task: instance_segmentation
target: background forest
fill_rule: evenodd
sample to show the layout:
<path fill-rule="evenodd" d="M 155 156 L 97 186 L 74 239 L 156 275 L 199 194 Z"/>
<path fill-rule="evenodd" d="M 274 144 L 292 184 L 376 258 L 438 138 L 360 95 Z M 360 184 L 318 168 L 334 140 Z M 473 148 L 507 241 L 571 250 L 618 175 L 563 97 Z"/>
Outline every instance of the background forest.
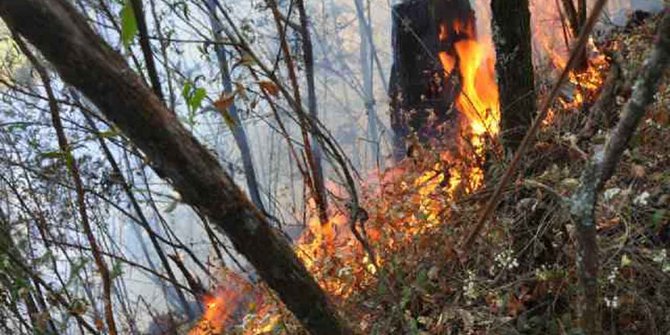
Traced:
<path fill-rule="evenodd" d="M 0 334 L 664 334 L 670 331 L 670 260 L 666 254 L 670 239 L 670 75 L 670 3 L 666 0 L 603 1 L 418 0 L 398 1 L 370 0 L 0 0 Z"/>

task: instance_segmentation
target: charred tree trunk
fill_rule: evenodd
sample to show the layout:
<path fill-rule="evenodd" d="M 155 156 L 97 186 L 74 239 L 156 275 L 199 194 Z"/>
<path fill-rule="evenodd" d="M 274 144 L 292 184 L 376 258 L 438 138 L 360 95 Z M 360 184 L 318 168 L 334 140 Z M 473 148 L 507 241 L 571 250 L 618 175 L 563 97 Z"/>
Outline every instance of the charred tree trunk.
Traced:
<path fill-rule="evenodd" d="M 491 5 L 492 10 L 493 40 L 495 45 L 497 58 L 496 63 L 497 80 L 500 94 L 502 139 L 505 147 L 513 151 L 517 148 L 531 124 L 536 112 L 536 97 L 534 87 L 534 74 L 532 62 L 532 51 L 529 4 L 528 0 L 492 0 Z"/>
<path fill-rule="evenodd" d="M 449 120 L 450 106 L 454 100 L 458 91 L 449 69 L 444 69 L 438 58 L 439 52 L 443 51 L 454 55 L 453 44 L 459 39 L 459 34 L 453 31 L 449 31 L 449 41 L 439 41 L 439 26 L 445 23 L 449 30 L 457 19 L 461 22 L 474 22 L 474 14 L 468 0 L 412 0 L 394 6 L 392 30 L 393 44 L 393 66 L 391 74 L 389 93 L 391 98 L 391 125 L 394 132 L 394 159 L 399 160 L 405 157 L 407 150 L 407 140 L 415 134 L 419 141 L 424 143 L 433 138 L 439 137 L 437 125 L 442 125 Z"/>
<path fill-rule="evenodd" d="M 267 219 L 251 203 L 225 172 L 215 157 L 180 124 L 177 119 L 130 68 L 123 58 L 108 45 L 88 26 L 84 17 L 66 0 L 24 0 L 20 1 L 2 0 L 0 4 L 0 15 L 8 26 L 32 42 L 56 68 L 64 81 L 79 89 L 98 106 L 104 115 L 121 129 L 147 157 L 157 174 L 170 182 L 186 202 L 209 217 L 216 226 L 227 234 L 237 250 L 255 266 L 261 278 L 265 280 L 308 331 L 314 334 L 352 334 L 340 320 L 324 293 L 294 253 L 289 242 L 271 227 Z"/>

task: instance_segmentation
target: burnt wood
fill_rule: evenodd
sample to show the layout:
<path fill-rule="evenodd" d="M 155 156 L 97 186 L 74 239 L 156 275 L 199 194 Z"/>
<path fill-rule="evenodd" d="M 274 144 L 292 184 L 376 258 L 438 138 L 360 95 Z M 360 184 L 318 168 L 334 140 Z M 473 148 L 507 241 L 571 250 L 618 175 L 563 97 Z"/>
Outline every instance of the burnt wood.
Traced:
<path fill-rule="evenodd" d="M 474 23 L 474 14 L 468 0 L 412 0 L 394 6 L 392 26 L 393 63 L 390 79 L 390 93 L 391 101 L 390 120 L 394 135 L 394 159 L 399 160 L 404 158 L 408 149 L 409 139 L 415 135 L 420 143 L 437 142 L 444 140 L 444 132 L 453 125 L 449 121 L 454 120 L 451 108 L 458 91 L 458 71 L 445 72 L 439 60 L 439 52 L 444 51 L 455 57 L 454 45 L 462 36 L 454 30 L 453 23 L 457 20 Z M 449 38 L 444 41 L 439 40 L 439 25 L 447 26 Z"/>

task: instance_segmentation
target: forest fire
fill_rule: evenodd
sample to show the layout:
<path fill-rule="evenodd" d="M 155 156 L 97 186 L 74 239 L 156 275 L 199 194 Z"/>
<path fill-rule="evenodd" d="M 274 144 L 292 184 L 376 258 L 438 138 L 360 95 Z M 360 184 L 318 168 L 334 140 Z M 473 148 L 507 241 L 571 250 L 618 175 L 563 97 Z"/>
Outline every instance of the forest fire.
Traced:
<path fill-rule="evenodd" d="M 531 5 L 533 15 L 532 19 L 533 31 L 532 37 L 536 47 L 534 58 L 539 68 L 549 67 L 549 72 L 559 72 L 567 65 L 570 44 L 576 37 L 569 28 L 570 24 L 565 16 L 557 2 L 546 2 L 542 1 Z M 587 65 L 584 69 L 572 71 L 569 77 L 571 91 L 566 91 L 561 100 L 561 107 L 565 110 L 575 110 L 580 108 L 584 103 L 592 101 L 604 81 L 604 76 L 607 72 L 609 64 L 605 57 L 596 46 L 593 38 L 589 38 L 586 50 L 587 56 Z"/>
<path fill-rule="evenodd" d="M 0 0 L 0 309 L 0 334 L 49 334 L 66 333 L 206 335 L 411 334 L 670 334 L 670 255 L 670 145 L 670 2 L 666 0 L 488 0 L 401 0 L 380 4 L 361 1 L 241 1 L 239 6 L 222 6 L 217 0 L 183 1 L 177 9 L 167 1 L 130 1 Z"/>
<path fill-rule="evenodd" d="M 297 254 L 322 287 L 333 299 L 341 301 L 375 281 L 375 265 L 383 266 L 387 260 L 384 256 L 413 243 L 413 237 L 421 235 L 441 225 L 454 200 L 460 195 L 470 193 L 484 184 L 483 165 L 487 143 L 491 143 L 498 133 L 500 113 L 498 101 L 498 89 L 495 80 L 493 47 L 490 40 L 485 42 L 477 40 L 474 21 L 462 22 L 456 19 L 451 30 L 460 36 L 454 46 L 454 55 L 443 52 L 438 55 L 448 78 L 450 71 L 458 71 L 460 90 L 453 105 L 459 113 L 460 137 L 451 140 L 455 145 L 444 151 L 434 160 L 412 163 L 406 162 L 386 171 L 371 173 L 371 179 L 379 179 L 377 185 L 365 190 L 363 196 L 369 200 L 361 205 L 369 210 L 370 221 L 365 228 L 365 235 L 369 242 L 379 253 L 373 261 L 347 226 L 348 218 L 344 210 L 334 210 L 328 223 L 322 224 L 314 214 L 295 246 Z M 267 320 L 268 316 L 257 311 L 264 310 L 268 312 L 277 311 L 272 300 L 255 298 L 255 312 L 240 306 L 241 296 L 249 294 L 249 285 L 225 284 L 227 288 L 217 290 L 202 320 L 190 335 L 207 334 L 203 329 L 215 329 L 220 331 L 229 326 L 231 309 L 238 311 L 242 309 L 255 316 L 251 319 Z M 243 334 L 258 334 L 260 328 L 273 328 L 269 322 L 244 327 Z M 386 217 L 387 213 L 395 211 L 397 203 L 408 204 L 393 218 Z M 446 38 L 447 27 L 440 27 L 440 39 Z M 331 194 L 343 193 L 336 187 L 331 187 Z M 408 169 L 416 169 L 420 172 L 408 175 Z M 214 327 L 202 326 L 216 323 Z"/>
<path fill-rule="evenodd" d="M 444 24 L 439 27 L 439 40 L 445 41 L 453 34 L 457 34 L 450 52 L 442 51 L 437 55 L 446 77 L 454 81 L 458 91 L 452 106 L 458 111 L 460 132 L 446 151 L 442 151 L 436 159 L 406 161 L 383 172 L 372 172 L 369 179 L 376 181 L 364 189 L 362 206 L 368 210 L 363 234 L 375 251 L 376 255 L 369 254 L 351 232 L 346 210 L 331 210 L 331 220 L 321 225 L 312 204 L 312 215 L 305 230 L 297 241 L 295 248 L 297 254 L 322 287 L 337 304 L 376 281 L 376 266 L 383 266 L 394 252 L 412 245 L 415 236 L 426 234 L 442 225 L 451 209 L 456 198 L 475 191 L 484 184 L 484 157 L 499 133 L 500 110 L 495 72 L 495 51 L 490 37 L 478 39 L 473 16 L 472 20 L 454 20 L 450 26 Z M 239 286 L 240 277 L 218 290 L 207 304 L 207 310 L 199 324 L 190 334 L 209 334 L 202 329 L 222 330 L 231 327 L 233 312 L 247 314 L 239 334 L 258 334 L 273 329 L 279 322 L 280 308 L 267 289 L 255 288 L 249 282 Z M 602 68 L 607 65 L 604 57 L 591 57 L 589 69 L 571 75 L 570 80 L 574 86 L 573 99 L 563 99 L 563 109 L 576 108 L 597 91 L 602 81 Z M 565 57 L 550 47 L 555 44 L 548 35 L 536 34 L 536 38 L 557 70 L 566 65 Z M 345 196 L 340 188 L 330 185 L 331 193 Z M 242 299 L 247 294 L 254 298 Z"/>
<path fill-rule="evenodd" d="M 455 55 L 451 55 L 445 51 L 439 53 L 439 58 L 447 75 L 457 66 L 460 75 L 461 87 L 455 103 L 456 108 L 461 114 L 460 123 L 474 152 L 475 156 L 480 157 L 484 155 L 486 139 L 493 139 L 499 133 L 499 125 L 500 113 L 498 97 L 498 89 L 495 79 L 495 55 L 491 41 L 484 42 L 477 39 L 473 19 L 463 23 L 458 19 L 453 22 L 453 32 L 460 36 L 454 45 Z M 476 163 L 464 177 L 472 189 L 479 187 L 483 182 L 483 171 Z M 446 40 L 450 30 L 442 24 L 439 36 L 440 40 Z M 466 148 L 461 144 L 461 150 Z"/>

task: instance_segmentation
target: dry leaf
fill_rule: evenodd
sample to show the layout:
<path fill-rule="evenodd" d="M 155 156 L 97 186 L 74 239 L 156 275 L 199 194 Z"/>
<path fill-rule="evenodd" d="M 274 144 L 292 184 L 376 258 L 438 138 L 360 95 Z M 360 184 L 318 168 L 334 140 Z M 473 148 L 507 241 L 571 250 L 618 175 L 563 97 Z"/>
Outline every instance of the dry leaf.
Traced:
<path fill-rule="evenodd" d="M 94 321 L 94 322 L 96 329 L 101 330 L 101 331 L 105 329 L 105 324 L 103 320 L 101 318 L 97 317 L 96 317 Z"/>
<path fill-rule="evenodd" d="M 224 120 L 228 126 L 232 128 L 236 125 L 235 121 L 232 117 L 229 112 L 229 108 L 233 105 L 236 93 L 228 94 L 224 92 L 221 95 L 218 100 L 214 102 L 214 105 L 221 114 L 223 116 Z"/>
<path fill-rule="evenodd" d="M 234 83 L 235 87 L 235 93 L 239 95 L 243 100 L 248 101 L 248 96 L 247 96 L 245 87 L 240 83 L 238 82 L 236 82 Z"/>
<path fill-rule="evenodd" d="M 268 94 L 275 96 L 278 96 L 279 92 L 279 89 L 276 84 L 270 81 L 261 81 L 258 83 L 262 90 Z"/>
<path fill-rule="evenodd" d="M 644 166 L 636 164 L 632 164 L 631 169 L 631 173 L 634 178 L 643 178 L 646 174 L 646 172 Z"/>
<path fill-rule="evenodd" d="M 227 112 L 227 110 L 231 107 L 234 102 L 235 97 L 235 93 L 231 94 L 225 93 L 226 92 L 222 93 L 218 100 L 214 101 L 214 106 L 221 112 Z"/>

